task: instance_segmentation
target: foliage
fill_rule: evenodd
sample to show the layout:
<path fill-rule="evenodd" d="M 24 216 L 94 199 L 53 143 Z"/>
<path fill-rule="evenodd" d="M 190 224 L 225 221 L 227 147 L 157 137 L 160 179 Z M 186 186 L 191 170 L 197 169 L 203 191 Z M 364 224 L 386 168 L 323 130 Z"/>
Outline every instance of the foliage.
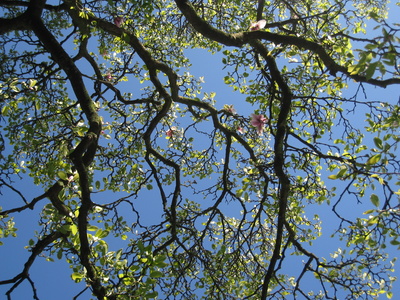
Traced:
<path fill-rule="evenodd" d="M 98 0 L 23 1 L 1 1 L 0 140 L 0 190 L 5 196 L 1 199 L 0 226 L 1 247 L 7 247 L 8 239 L 18 233 L 13 217 L 17 212 L 37 221 L 40 229 L 26 242 L 30 252 L 29 260 L 16 267 L 14 278 L 1 279 L 0 284 L 9 285 L 8 298 L 25 279 L 31 283 L 34 299 L 41 298 L 28 271 L 39 256 L 67 261 L 73 282 L 85 283 L 75 299 L 88 293 L 98 299 L 283 299 L 290 295 L 307 299 L 376 299 L 382 294 L 392 297 L 394 259 L 389 262 L 384 250 L 399 246 L 399 183 L 400 165 L 397 155 L 399 138 L 400 109 L 390 94 L 373 96 L 371 87 L 379 90 L 400 84 L 399 63 L 400 24 L 391 24 L 386 1 L 291 0 L 273 1 Z M 222 69 L 224 73 L 221 79 L 239 100 L 234 103 L 225 95 L 206 88 L 207 76 Z M 194 76 L 192 64 L 199 60 L 206 65 L 203 78 Z M 30 181 L 44 192 L 33 195 L 28 189 Z M 208 64 L 208 55 L 220 57 L 221 65 Z M 325 251 L 321 246 L 331 234 L 333 247 Z"/>

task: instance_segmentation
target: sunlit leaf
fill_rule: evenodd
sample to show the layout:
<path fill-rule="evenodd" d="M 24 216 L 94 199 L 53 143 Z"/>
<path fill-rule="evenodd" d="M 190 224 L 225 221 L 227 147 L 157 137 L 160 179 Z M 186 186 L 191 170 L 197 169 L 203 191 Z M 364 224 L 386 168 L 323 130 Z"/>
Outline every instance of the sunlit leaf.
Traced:
<path fill-rule="evenodd" d="M 79 282 L 83 279 L 83 275 L 79 273 L 75 272 L 71 274 L 72 281 L 73 279 L 75 282 Z"/>
<path fill-rule="evenodd" d="M 368 165 L 373 165 L 377 164 L 380 160 L 381 158 L 381 154 L 377 154 L 375 155 L 374 155 L 368 159 L 369 160 L 365 163 Z"/>

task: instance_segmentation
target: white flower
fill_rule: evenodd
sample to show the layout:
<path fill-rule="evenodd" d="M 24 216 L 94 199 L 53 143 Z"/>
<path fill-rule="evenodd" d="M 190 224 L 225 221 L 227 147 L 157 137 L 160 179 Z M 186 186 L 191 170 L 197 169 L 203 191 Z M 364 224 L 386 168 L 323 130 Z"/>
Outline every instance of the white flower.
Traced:
<path fill-rule="evenodd" d="M 256 22 L 251 24 L 249 30 L 252 31 L 256 31 L 262 29 L 266 26 L 266 20 L 260 20 Z"/>

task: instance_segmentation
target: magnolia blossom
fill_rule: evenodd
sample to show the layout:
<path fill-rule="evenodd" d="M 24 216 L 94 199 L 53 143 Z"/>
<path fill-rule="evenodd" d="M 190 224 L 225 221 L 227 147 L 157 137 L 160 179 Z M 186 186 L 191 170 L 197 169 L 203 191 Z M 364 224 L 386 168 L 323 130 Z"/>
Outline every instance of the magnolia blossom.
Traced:
<path fill-rule="evenodd" d="M 266 26 L 266 20 L 260 20 L 251 24 L 249 29 L 251 30 L 249 31 L 256 31 L 262 29 Z"/>
<path fill-rule="evenodd" d="M 237 127 L 237 131 L 241 134 L 244 134 L 245 132 L 244 128 L 240 127 Z"/>
<path fill-rule="evenodd" d="M 167 138 L 171 138 L 176 131 L 178 129 L 174 126 L 172 126 L 168 131 L 167 129 L 166 134 Z"/>
<path fill-rule="evenodd" d="M 235 108 L 234 109 L 233 105 L 224 105 L 224 108 L 223 109 L 227 112 L 231 114 L 236 114 L 237 112 Z"/>
<path fill-rule="evenodd" d="M 268 120 L 267 118 L 262 115 L 260 115 L 252 114 L 251 125 L 257 128 L 257 131 L 260 136 L 263 132 L 265 124 Z"/>
<path fill-rule="evenodd" d="M 108 73 L 104 76 L 105 80 L 110 81 L 112 80 L 112 75 L 109 73 Z"/>
<path fill-rule="evenodd" d="M 124 19 L 123 17 L 115 17 L 114 19 L 114 23 L 117 27 L 121 27 L 122 23 L 123 25 Z"/>

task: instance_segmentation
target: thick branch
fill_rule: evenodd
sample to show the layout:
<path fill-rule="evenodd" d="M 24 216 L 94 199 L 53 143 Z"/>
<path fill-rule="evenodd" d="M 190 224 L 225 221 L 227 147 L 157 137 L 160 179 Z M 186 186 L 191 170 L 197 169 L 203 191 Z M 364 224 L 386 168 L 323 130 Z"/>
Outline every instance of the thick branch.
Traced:
<path fill-rule="evenodd" d="M 82 264 L 86 269 L 88 277 L 95 294 L 98 298 L 103 300 L 105 296 L 105 290 L 96 274 L 96 272 L 90 261 L 90 248 L 87 233 L 87 218 L 88 212 L 92 205 L 90 198 L 89 176 L 87 168 L 93 160 L 97 147 L 97 143 L 101 130 L 101 119 L 97 113 L 95 106 L 85 87 L 81 73 L 72 60 L 60 44 L 46 27 L 39 16 L 34 15 L 31 19 L 31 23 L 32 29 L 47 50 L 67 75 L 79 103 L 89 122 L 89 129 L 86 135 L 70 155 L 75 167 L 79 174 L 79 179 L 81 190 L 81 199 L 82 203 L 79 210 L 78 225 L 79 236 L 81 245 L 80 253 L 80 257 Z"/>
<path fill-rule="evenodd" d="M 258 40 L 251 43 L 255 50 L 266 60 L 272 80 L 279 86 L 282 94 L 281 99 L 280 112 L 278 116 L 274 147 L 275 156 L 274 163 L 274 167 L 275 173 L 280 183 L 279 194 L 278 215 L 277 230 L 274 249 L 267 272 L 264 278 L 262 289 L 261 299 L 263 300 L 267 299 L 268 288 L 275 271 L 276 262 L 281 258 L 281 251 L 283 236 L 284 225 L 286 221 L 286 215 L 288 196 L 289 198 L 290 184 L 289 178 L 285 171 L 285 147 L 284 143 L 287 133 L 287 121 L 289 117 L 291 108 L 292 94 L 289 87 L 279 71 L 274 58 L 269 54 L 267 49 Z"/>
<path fill-rule="evenodd" d="M 258 0 L 257 15 L 257 21 L 263 19 L 263 12 L 265 4 L 265 0 Z"/>
<path fill-rule="evenodd" d="M 35 0 L 37 1 L 32 1 L 24 3 L 18 1 L 5 1 L 2 5 L 17 5 L 18 2 L 18 6 L 28 6 L 26 11 L 22 14 L 14 18 L 10 19 L 0 18 L 0 34 L 4 34 L 9 32 L 21 30 L 28 30 L 31 26 L 30 21 L 32 17 L 36 17 L 40 16 L 44 7 L 46 0 Z"/>
<path fill-rule="evenodd" d="M 87 136 L 80 143 L 71 156 L 83 156 L 84 163 L 87 167 L 93 159 L 96 151 L 98 137 L 101 131 L 101 120 L 96 111 L 96 108 L 92 100 L 85 87 L 81 73 L 70 57 L 43 23 L 43 21 L 39 18 L 31 18 L 32 29 L 38 37 L 52 57 L 66 73 L 79 103 L 89 122 L 89 128 Z"/>
<path fill-rule="evenodd" d="M 203 19 L 197 15 L 196 11 L 189 1 L 183 0 L 175 0 L 176 4 L 183 14 L 194 28 L 205 37 L 225 45 L 230 46 L 241 47 L 245 44 L 251 43 L 256 40 L 263 40 L 271 42 L 275 44 L 292 45 L 304 50 L 310 51 L 319 57 L 331 74 L 334 75 L 339 72 L 344 74 L 358 82 L 365 82 L 376 86 L 385 87 L 389 85 L 400 83 L 400 78 L 392 78 L 384 80 L 368 79 L 364 76 L 356 74 L 351 74 L 346 67 L 338 64 L 326 51 L 324 47 L 317 43 L 303 38 L 291 35 L 284 35 L 263 31 L 242 32 L 234 34 L 229 34 L 215 28 L 210 25 Z"/>
<path fill-rule="evenodd" d="M 334 75 L 339 72 L 344 74 L 358 82 L 365 82 L 376 86 L 385 87 L 389 85 L 396 84 L 400 84 L 400 78 L 392 78 L 384 80 L 371 79 L 367 79 L 365 76 L 356 74 L 351 74 L 346 67 L 338 64 L 326 51 L 324 47 L 319 44 L 315 42 L 304 39 L 296 36 L 286 35 L 282 35 L 265 31 L 255 31 L 251 32 L 243 32 L 243 42 L 249 42 L 255 38 L 272 42 L 276 44 L 291 45 L 295 46 L 301 49 L 310 51 L 319 57 L 331 74 Z"/>
<path fill-rule="evenodd" d="M 226 33 L 220 30 L 213 27 L 204 20 L 199 16 L 197 15 L 196 11 L 189 1 L 183 0 L 175 0 L 176 3 L 179 9 L 194 28 L 194 29 L 205 37 L 223 44 L 227 46 L 232 46 L 241 47 L 244 43 L 241 35 L 234 35 Z"/>
<path fill-rule="evenodd" d="M 32 210 L 37 202 L 47 197 L 48 197 L 53 205 L 58 211 L 61 214 L 65 216 L 71 216 L 70 209 L 65 205 L 63 203 L 58 196 L 60 192 L 65 186 L 66 181 L 59 180 L 43 194 L 35 198 L 30 202 L 23 206 L 7 210 L 1 211 L 0 215 L 7 215 L 11 213 L 17 212 L 21 212 L 28 208 Z"/>

